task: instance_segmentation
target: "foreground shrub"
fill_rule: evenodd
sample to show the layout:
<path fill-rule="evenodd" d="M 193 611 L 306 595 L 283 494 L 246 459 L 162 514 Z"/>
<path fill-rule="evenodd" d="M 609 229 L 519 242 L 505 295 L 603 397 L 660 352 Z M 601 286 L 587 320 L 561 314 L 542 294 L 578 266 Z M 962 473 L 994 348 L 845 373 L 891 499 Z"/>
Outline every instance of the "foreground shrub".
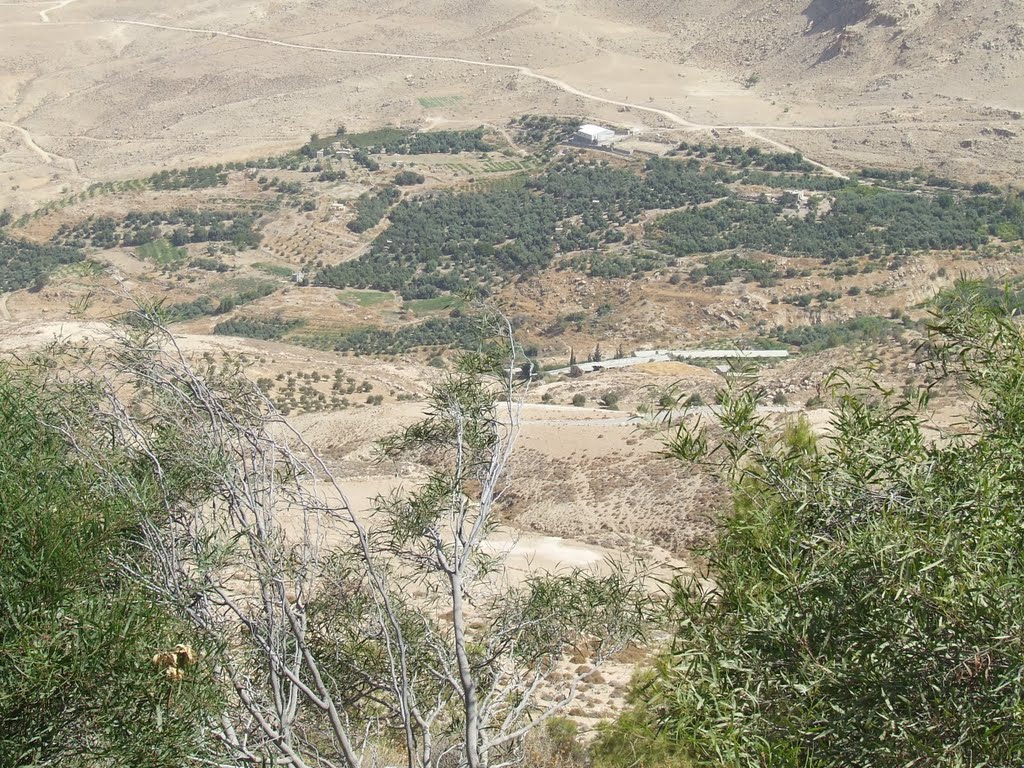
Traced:
<path fill-rule="evenodd" d="M 1024 336 L 1018 323 L 975 286 L 961 285 L 934 327 L 931 347 L 938 374 L 955 378 L 972 404 L 971 423 L 938 441 L 925 439 L 919 406 L 874 387 L 839 381 L 829 442 L 817 445 L 806 424 L 795 426 L 782 441 L 772 437 L 750 390 L 722 393 L 722 451 L 709 450 L 709 435 L 697 429 L 680 428 L 669 444 L 678 459 L 729 457 L 721 467 L 732 481 L 736 508 L 708 556 L 714 581 L 676 584 L 677 627 L 674 642 L 647 684 L 637 688 L 635 708 L 604 736 L 597 753 L 615 764 L 664 765 L 666 754 L 690 757 L 696 766 L 1020 766 L 1024 760 L 1024 572 L 1021 568 L 1024 485 Z"/>
<path fill-rule="evenodd" d="M 72 440 L 77 436 L 52 426 L 89 399 L 81 389 L 78 402 L 65 401 L 56 406 L 26 375 L 10 372 L 0 364 L 0 681 L 0 765 L 145 766 L 173 768 L 212 749 L 205 724 L 219 706 L 197 637 L 151 597 L 126 569 L 142 567 L 148 556 L 138 542 L 138 529 L 157 489 L 146 472 L 135 466 L 115 490 L 78 453 Z M 163 490 L 173 498 L 176 490 L 169 483 Z"/>

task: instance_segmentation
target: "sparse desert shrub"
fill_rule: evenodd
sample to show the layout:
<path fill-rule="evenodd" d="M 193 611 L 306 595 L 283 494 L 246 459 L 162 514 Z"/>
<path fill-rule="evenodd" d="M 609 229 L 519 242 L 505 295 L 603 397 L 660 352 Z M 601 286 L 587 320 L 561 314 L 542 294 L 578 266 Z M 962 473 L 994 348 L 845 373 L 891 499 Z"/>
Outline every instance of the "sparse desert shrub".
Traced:
<path fill-rule="evenodd" d="M 586 752 L 580 741 L 576 723 L 568 718 L 558 717 L 550 719 L 543 729 L 539 729 L 525 745 L 525 753 L 522 765 L 532 768 L 582 768 L 588 764 Z"/>
<path fill-rule="evenodd" d="M 671 392 L 662 392 L 658 398 L 658 407 L 664 410 L 673 408 L 677 403 L 678 397 Z"/>

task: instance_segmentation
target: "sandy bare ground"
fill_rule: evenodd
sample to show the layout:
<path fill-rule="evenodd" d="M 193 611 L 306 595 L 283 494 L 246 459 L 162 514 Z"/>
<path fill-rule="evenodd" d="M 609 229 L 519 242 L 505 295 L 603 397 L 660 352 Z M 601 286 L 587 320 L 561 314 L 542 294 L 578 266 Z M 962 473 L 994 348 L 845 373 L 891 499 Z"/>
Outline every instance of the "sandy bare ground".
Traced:
<path fill-rule="evenodd" d="M 761 135 L 758 130 L 773 129 L 770 125 L 759 128 L 748 126 L 711 125 L 695 123 L 669 110 L 607 98 L 587 92 L 561 79 L 536 72 L 528 66 L 496 63 L 463 58 L 374 50 L 358 50 L 309 45 L 262 37 L 257 37 L 219 30 L 167 25 L 121 18 L 96 20 L 97 24 L 127 25 L 197 35 L 219 37 L 284 48 L 347 56 L 364 56 L 399 60 L 455 64 L 470 67 L 481 67 L 514 72 L 521 76 L 551 85 L 564 92 L 590 102 L 594 102 L 658 116 L 686 129 L 702 131 L 737 129 L 751 138 L 787 152 L 797 151 L 794 147 Z M 47 162 L 52 162 L 54 156 L 41 149 L 26 130 L 12 124 L 0 123 L 21 133 L 27 145 Z M 809 158 L 809 162 L 829 174 L 841 178 L 847 178 L 842 172 Z M 68 0 L 47 10 L 56 10 L 76 0 Z M 45 11 L 40 11 L 44 23 L 50 23 Z M 802 130 L 791 125 L 788 130 Z M 77 25 L 84 22 L 70 22 Z"/>
<path fill-rule="evenodd" d="M 19 140 L 0 154 L 0 204 L 26 209 L 67 189 L 77 189 L 94 180 L 139 175 L 160 167 L 243 157 L 298 143 L 311 132 L 328 130 L 340 121 L 355 129 L 389 123 L 424 125 L 447 120 L 495 124 L 525 112 L 573 114 L 658 134 L 705 135 L 712 129 L 777 147 L 802 149 L 832 173 L 884 155 L 905 165 L 924 164 L 968 174 L 985 169 L 1013 174 L 1022 160 L 1014 118 L 1021 105 L 1015 77 L 1022 65 L 1007 11 L 1019 0 L 972 0 L 969 20 L 918 5 L 895 32 L 858 19 L 841 34 L 862 44 L 823 60 L 841 30 L 793 0 L 769 12 L 761 3 L 650 3 L 505 0 L 467 8 L 434 0 L 412 7 L 390 0 L 375 4 L 295 2 L 155 4 L 150 0 L 81 0 L 0 5 L 0 132 Z M 434 95 L 449 99 L 444 107 L 425 106 Z"/>

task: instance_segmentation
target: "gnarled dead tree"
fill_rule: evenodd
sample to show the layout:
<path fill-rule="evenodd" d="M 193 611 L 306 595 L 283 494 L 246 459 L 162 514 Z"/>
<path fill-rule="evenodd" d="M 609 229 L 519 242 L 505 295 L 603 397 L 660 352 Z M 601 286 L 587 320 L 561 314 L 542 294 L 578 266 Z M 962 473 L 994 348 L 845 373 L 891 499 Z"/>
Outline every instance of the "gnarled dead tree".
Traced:
<path fill-rule="evenodd" d="M 158 484 L 162 503 L 139 531 L 150 557 L 124 566 L 160 600 L 182 614 L 218 649 L 205 659 L 231 694 L 214 727 L 225 765 L 275 765 L 361 768 L 384 764 L 386 754 L 412 768 L 447 766 L 489 768 L 517 764 L 523 739 L 532 728 L 563 709 L 573 699 L 578 679 L 554 684 L 552 676 L 567 653 L 584 647 L 596 665 L 641 633 L 649 602 L 642 580 L 618 566 L 599 576 L 578 571 L 533 575 L 517 584 L 510 580 L 501 555 L 487 547 L 518 426 L 517 349 L 508 323 L 498 322 L 499 340 L 468 356 L 432 390 L 424 419 L 381 444 L 382 457 L 427 453 L 431 469 L 426 481 L 410 492 L 380 500 L 369 520 L 359 519 L 329 468 L 236 368 L 208 366 L 198 371 L 150 311 L 140 308 L 116 326 L 114 339 L 91 352 L 55 346 L 40 362 L 49 386 L 67 393 L 68 406 L 60 428 L 84 456 L 102 471 L 111 493 L 132 493 L 135 485 L 124 480 L 144 470 Z"/>

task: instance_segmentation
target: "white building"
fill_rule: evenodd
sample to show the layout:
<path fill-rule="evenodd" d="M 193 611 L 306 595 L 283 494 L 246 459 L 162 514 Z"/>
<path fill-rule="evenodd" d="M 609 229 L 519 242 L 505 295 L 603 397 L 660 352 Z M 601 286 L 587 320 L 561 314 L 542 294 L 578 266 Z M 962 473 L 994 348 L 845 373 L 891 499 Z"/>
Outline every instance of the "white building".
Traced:
<path fill-rule="evenodd" d="M 606 145 L 615 140 L 617 134 L 612 130 L 601 126 L 590 124 L 579 126 L 573 137 L 580 143 L 591 145 Z"/>

